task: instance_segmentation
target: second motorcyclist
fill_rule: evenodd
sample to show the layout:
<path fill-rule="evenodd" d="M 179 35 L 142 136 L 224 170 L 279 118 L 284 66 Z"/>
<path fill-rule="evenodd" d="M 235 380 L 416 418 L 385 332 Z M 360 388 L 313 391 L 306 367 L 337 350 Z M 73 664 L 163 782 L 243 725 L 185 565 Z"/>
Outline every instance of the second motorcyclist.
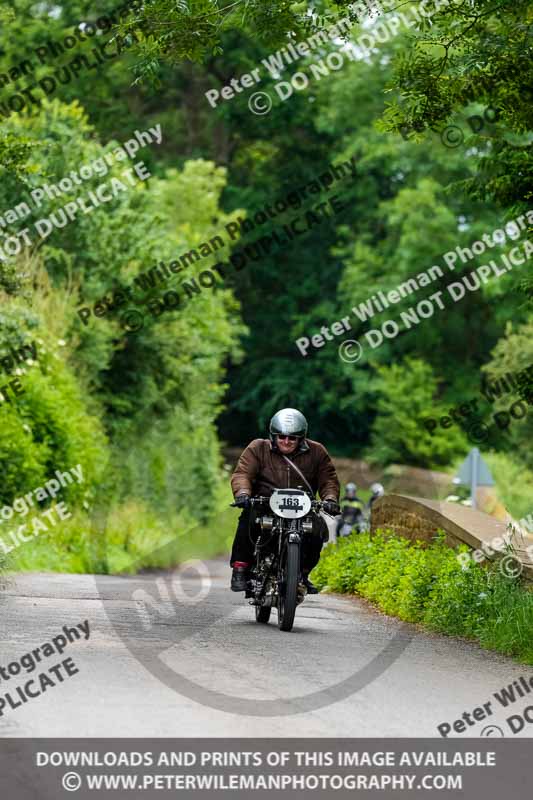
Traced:
<path fill-rule="evenodd" d="M 337 537 L 350 535 L 354 528 L 360 531 L 364 529 L 365 525 L 365 520 L 364 513 L 365 503 L 357 496 L 357 487 L 355 483 L 351 482 L 346 484 L 345 491 L 340 503 L 341 507 L 341 515 L 337 523 Z"/>

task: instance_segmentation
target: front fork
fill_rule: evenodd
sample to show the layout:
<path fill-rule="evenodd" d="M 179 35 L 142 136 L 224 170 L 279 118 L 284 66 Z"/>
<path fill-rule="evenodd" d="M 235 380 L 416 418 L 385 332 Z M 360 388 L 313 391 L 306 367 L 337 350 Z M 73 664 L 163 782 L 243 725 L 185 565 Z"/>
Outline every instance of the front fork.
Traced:
<path fill-rule="evenodd" d="M 278 565 L 279 563 L 278 574 L 281 572 L 281 566 L 286 560 L 285 556 L 288 543 L 296 543 L 299 545 L 300 557 L 299 576 L 298 574 L 299 581 L 301 578 L 301 532 L 297 520 L 291 520 L 290 525 L 284 537 L 280 537 L 279 556 Z M 285 588 L 285 583 L 283 579 L 279 579 L 278 582 L 278 592 L 283 595 Z"/>

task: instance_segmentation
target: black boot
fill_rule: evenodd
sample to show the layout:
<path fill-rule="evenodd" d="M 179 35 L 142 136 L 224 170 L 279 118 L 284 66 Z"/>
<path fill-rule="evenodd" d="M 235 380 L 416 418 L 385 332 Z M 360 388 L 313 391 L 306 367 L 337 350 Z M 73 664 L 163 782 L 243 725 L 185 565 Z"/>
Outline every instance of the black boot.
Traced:
<path fill-rule="evenodd" d="M 246 591 L 248 587 L 249 571 L 248 565 L 244 566 L 234 566 L 231 579 L 231 591 L 236 592 L 241 592 Z"/>
<path fill-rule="evenodd" d="M 308 573 L 304 573 L 302 577 L 302 582 L 306 588 L 308 594 L 318 594 L 318 590 L 310 580 L 309 581 Z"/>

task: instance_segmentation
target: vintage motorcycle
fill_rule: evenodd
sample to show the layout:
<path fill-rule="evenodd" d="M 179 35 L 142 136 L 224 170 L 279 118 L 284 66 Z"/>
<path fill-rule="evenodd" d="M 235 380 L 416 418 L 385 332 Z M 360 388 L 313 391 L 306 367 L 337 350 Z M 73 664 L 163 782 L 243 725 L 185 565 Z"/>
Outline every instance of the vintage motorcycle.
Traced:
<path fill-rule="evenodd" d="M 253 509 L 257 511 L 256 519 L 261 529 L 254 551 L 255 562 L 253 567 L 246 596 L 255 608 L 256 622 L 268 624 L 273 606 L 277 608 L 279 630 L 292 631 L 297 605 L 303 601 L 306 593 L 301 574 L 301 549 L 303 538 L 313 531 L 313 517 L 322 507 L 322 502 L 311 499 L 308 493 L 299 489 L 276 489 L 270 497 L 255 497 L 250 500 Z"/>

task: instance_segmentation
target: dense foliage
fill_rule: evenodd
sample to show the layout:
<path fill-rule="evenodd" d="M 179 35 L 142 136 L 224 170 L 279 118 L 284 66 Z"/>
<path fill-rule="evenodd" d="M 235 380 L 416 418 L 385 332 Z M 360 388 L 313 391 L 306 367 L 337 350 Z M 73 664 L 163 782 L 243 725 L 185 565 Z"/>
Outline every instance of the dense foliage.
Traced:
<path fill-rule="evenodd" d="M 533 594 L 515 580 L 505 577 L 496 564 L 489 567 L 479 565 L 472 559 L 464 566 L 456 555 L 469 550 L 464 544 L 459 547 L 457 553 L 438 538 L 430 544 L 415 542 L 381 531 L 374 535 L 358 534 L 340 540 L 338 544 L 330 544 L 312 575 L 319 587 L 342 593 L 356 593 L 368 599 L 385 612 L 408 622 L 422 623 L 441 633 L 475 639 L 484 647 L 515 657 L 528 664 L 533 664 Z"/>
<path fill-rule="evenodd" d="M 66 469 L 80 462 L 84 468 L 85 510 L 94 516 L 103 507 L 107 516 L 114 504 L 135 496 L 140 535 L 145 504 L 172 520 L 170 530 L 160 521 L 158 536 L 141 537 L 153 547 L 172 536 L 172 526 L 182 532 L 190 519 L 203 523 L 220 507 L 221 478 L 218 440 L 214 424 L 224 390 L 223 363 L 228 356 L 238 357 L 237 336 L 243 330 L 230 289 L 206 290 L 176 310 L 154 315 L 143 305 L 144 327 L 138 333 L 125 330 L 117 313 L 82 321 L 78 309 L 90 307 L 158 262 L 187 250 L 232 219 L 217 208 L 225 177 L 224 170 L 206 161 L 189 161 L 181 172 L 170 168 L 158 178 L 151 178 L 149 190 L 140 182 L 110 205 L 102 205 L 67 227 L 55 228 L 36 250 L 21 252 L 18 263 L 25 266 L 18 285 L 5 282 L 2 309 L 1 352 L 37 341 L 37 360 L 19 370 L 24 393 L 1 405 L 2 435 L 0 453 L 3 469 L 1 499 L 5 504 L 51 477 L 56 469 Z M 43 183 L 43 176 L 66 174 L 111 152 L 120 142 L 100 144 L 78 104 L 67 106 L 54 99 L 39 115 L 15 116 L 6 123 L 13 132 L 43 140 L 46 131 L 53 145 L 32 150 L 25 179 L 27 193 Z M 74 568 L 106 569 L 117 566 L 112 534 L 98 549 L 81 547 L 81 561 Z M 65 204 L 65 197 L 44 198 L 36 216 L 46 219 Z M 0 190 L 4 209 L 12 206 L 13 188 L 7 180 Z M 123 529 L 131 510 L 114 522 L 121 542 L 130 537 Z M 125 167 L 120 163 L 111 167 L 107 180 Z M 88 519 L 80 518 L 73 529 L 87 528 Z M 138 566 L 152 563 L 148 552 Z M 49 549 L 48 563 L 56 563 Z"/>

